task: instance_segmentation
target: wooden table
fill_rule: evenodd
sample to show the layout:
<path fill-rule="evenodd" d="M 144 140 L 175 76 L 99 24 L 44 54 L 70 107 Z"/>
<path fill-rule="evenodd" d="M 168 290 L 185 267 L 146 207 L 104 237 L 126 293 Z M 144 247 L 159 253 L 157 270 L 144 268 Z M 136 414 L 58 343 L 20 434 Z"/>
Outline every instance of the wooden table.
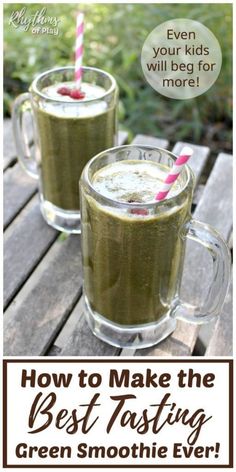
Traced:
<path fill-rule="evenodd" d="M 123 350 L 107 345 L 92 335 L 84 319 L 82 299 L 82 282 L 80 236 L 61 233 L 47 225 L 40 214 L 37 191 L 37 183 L 22 171 L 17 161 L 10 119 L 4 122 L 4 259 L 4 355 L 11 356 L 115 356 L 119 355 L 164 356 L 183 356 L 196 355 L 199 327 L 179 321 L 174 333 L 159 345 L 143 350 Z M 230 244 L 232 238 L 232 156 L 220 153 L 205 183 L 201 183 L 201 177 L 210 155 L 210 148 L 191 144 L 194 150 L 190 164 L 196 176 L 196 186 L 193 207 L 193 216 L 216 227 Z M 206 254 L 200 251 L 196 244 L 187 249 L 185 268 L 183 298 L 195 303 L 204 288 L 211 269 L 206 260 Z M 215 323 L 212 338 L 206 351 L 206 355 L 232 355 L 232 298 L 230 289 L 221 316 Z M 169 148 L 168 140 L 139 135 L 132 142 L 136 144 L 148 144 L 164 148 Z M 173 149 L 173 153 L 178 153 L 184 143 L 177 142 Z M 119 143 L 125 143 L 127 136 L 122 131 L 119 136 Z M 204 257 L 204 264 L 200 263 Z"/>

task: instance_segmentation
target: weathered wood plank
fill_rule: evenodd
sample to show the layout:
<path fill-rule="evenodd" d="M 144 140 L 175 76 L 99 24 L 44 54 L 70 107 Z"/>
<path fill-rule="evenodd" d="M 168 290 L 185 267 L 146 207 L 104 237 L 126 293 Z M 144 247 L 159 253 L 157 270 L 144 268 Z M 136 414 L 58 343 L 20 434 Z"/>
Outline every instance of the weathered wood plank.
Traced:
<path fill-rule="evenodd" d="M 118 145 L 121 145 L 126 143 L 128 138 L 128 134 L 127 131 L 119 130 L 118 133 Z"/>
<path fill-rule="evenodd" d="M 220 154 L 217 159 L 198 205 L 193 217 L 211 225 L 220 232 L 227 242 L 232 232 L 232 223 L 233 219 L 232 214 L 232 167 L 233 163 L 232 156 L 228 156 Z M 207 285 L 211 282 L 212 274 L 212 264 L 210 256 L 195 243 L 191 243 L 187 245 L 186 260 L 187 265 L 183 275 L 182 292 L 181 290 L 182 298 L 196 304 L 206 296 L 207 292 Z M 185 338 L 191 346 L 193 348 L 201 327 L 196 326 L 184 323 L 185 327 Z M 204 325 L 201 329 L 207 329 Z M 220 200 L 217 195 L 221 195 Z"/>
<path fill-rule="evenodd" d="M 83 302 L 82 297 L 76 306 L 73 312 L 73 317 L 77 316 L 77 321 L 76 325 L 71 325 L 68 331 L 67 322 L 61 334 L 55 341 L 56 346 L 64 346 L 59 354 L 62 356 L 97 356 L 95 355 L 104 356 L 111 356 L 118 355 L 120 350 L 103 342 L 93 335 L 92 334 L 88 326 L 83 313 Z M 68 337 L 69 333 L 71 335 Z"/>
<path fill-rule="evenodd" d="M 60 332 L 58 336 L 55 340 L 52 349 L 56 349 L 61 355 L 61 352 L 65 347 L 70 337 L 72 336 L 78 322 L 80 318 L 83 314 L 83 297 L 81 296 L 76 306 L 68 318 L 65 324 Z M 76 344 L 75 347 L 76 349 Z"/>
<path fill-rule="evenodd" d="M 17 153 L 16 154 L 15 144 L 13 136 L 12 124 L 11 119 L 6 119 L 4 120 L 3 129 L 3 167 L 5 169 L 10 165 L 16 161 Z"/>
<path fill-rule="evenodd" d="M 181 150 L 185 145 L 190 146 L 193 150 L 193 154 L 189 161 L 188 160 L 188 165 L 190 166 L 193 171 L 195 176 L 196 182 L 197 183 L 199 179 L 206 164 L 207 160 L 209 156 L 210 151 L 209 147 L 196 145 L 184 142 L 177 142 L 172 151 L 174 154 L 178 155 Z"/>
<path fill-rule="evenodd" d="M 203 194 L 203 193 L 205 186 L 206 185 L 200 184 L 196 187 L 193 197 L 193 205 L 197 206 Z"/>
<path fill-rule="evenodd" d="M 232 249 L 233 251 L 233 232 L 232 230 L 230 237 L 229 238 L 228 245 L 231 251 Z"/>
<path fill-rule="evenodd" d="M 6 230 L 4 240 L 4 307 L 8 304 L 15 294 L 23 284 L 34 268 L 46 252 L 58 235 L 58 232 L 46 224 L 46 223 L 41 215 L 39 207 L 38 196 L 35 196 L 32 200 L 22 212 L 15 220 L 13 224 Z"/>
<path fill-rule="evenodd" d="M 232 300 L 233 294 L 232 281 L 226 298 L 226 300 L 222 312 L 215 326 L 213 334 L 208 347 L 206 351 L 206 356 L 232 356 L 233 354 L 232 335 L 233 331 Z"/>
<path fill-rule="evenodd" d="M 4 354 L 16 356 L 29 355 L 44 355 L 54 340 L 75 305 L 81 294 L 82 276 L 80 244 L 80 237 L 77 235 L 71 235 L 65 239 L 59 238 L 36 269 L 22 289 L 18 294 L 4 315 Z"/>
<path fill-rule="evenodd" d="M 25 173 L 18 163 L 14 167 L 8 168 L 4 174 L 4 228 L 6 228 L 30 199 L 37 190 L 37 182 Z"/>
<path fill-rule="evenodd" d="M 232 227 L 232 157 L 220 154 L 217 160 L 206 185 L 202 196 L 193 217 L 211 225 L 219 231 L 227 241 L 230 236 Z M 207 260 L 206 252 L 193 243 L 189 252 L 187 247 L 186 260 L 181 293 L 182 299 L 196 304 L 202 296 L 211 276 L 211 267 Z M 152 349 L 137 350 L 135 355 L 151 355 L 155 356 L 170 355 L 186 355 L 191 353 L 196 341 L 199 329 L 196 325 L 186 323 L 179 321 L 175 332 L 167 339 Z M 172 340 L 182 341 L 180 350 L 172 350 Z M 221 200 L 217 197 L 221 194 Z"/>
<path fill-rule="evenodd" d="M 160 357 L 167 356 L 165 357 L 180 356 L 190 356 L 192 352 L 195 342 L 195 337 L 192 336 L 188 341 L 188 343 L 186 343 L 185 327 L 185 323 L 178 321 L 177 326 L 174 333 L 166 339 L 155 346 L 149 348 L 137 350 L 134 354 L 136 356 L 155 356 Z"/>
<path fill-rule="evenodd" d="M 215 189 L 215 199 L 213 199 L 213 205 L 212 210 L 217 215 L 218 207 L 222 215 L 221 228 L 221 232 L 227 241 L 230 249 L 232 249 L 232 203 L 233 199 L 232 188 L 232 156 L 221 152 L 218 157 L 218 171 L 216 176 Z M 214 331 L 216 323 L 218 323 L 217 319 L 212 321 L 210 325 L 202 325 L 199 330 L 196 345 L 197 350 L 201 353 L 204 352 L 205 348 L 209 343 Z M 223 186 L 222 181 L 222 176 L 225 171 L 227 172 L 229 186 Z M 199 300 L 201 291 L 198 286 L 195 290 L 196 303 Z M 231 228 L 226 223 L 231 221 Z M 212 169 L 215 173 L 215 168 Z M 206 222 L 208 220 L 202 220 Z M 203 273 L 201 277 L 204 277 Z M 206 280 L 207 275 L 205 275 Z"/>
<path fill-rule="evenodd" d="M 226 240 L 228 240 L 232 231 L 233 191 L 232 181 L 233 169 L 233 160 L 231 155 L 220 153 L 213 168 L 204 191 L 201 199 L 195 213 L 194 217 L 201 220 L 203 222 L 210 224 L 220 232 Z"/>
<path fill-rule="evenodd" d="M 141 145 L 148 145 L 165 149 L 167 148 L 169 143 L 168 140 L 155 137 L 139 134 L 133 139 L 132 144 Z"/>

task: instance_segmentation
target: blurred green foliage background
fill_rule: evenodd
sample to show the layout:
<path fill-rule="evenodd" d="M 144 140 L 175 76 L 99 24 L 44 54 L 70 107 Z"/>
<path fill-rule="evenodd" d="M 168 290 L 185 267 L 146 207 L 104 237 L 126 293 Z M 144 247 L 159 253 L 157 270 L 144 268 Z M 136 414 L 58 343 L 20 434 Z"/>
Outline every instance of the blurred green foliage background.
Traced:
<path fill-rule="evenodd" d="M 171 143 L 181 140 L 209 145 L 214 152 L 222 150 L 231 151 L 232 90 L 232 6 L 228 4 L 76 4 L 24 4 L 5 4 L 4 9 L 4 113 L 9 116 L 13 98 L 27 89 L 34 77 L 40 72 L 56 66 L 74 64 L 75 23 L 77 10 L 84 10 L 86 19 L 84 64 L 101 68 L 113 74 L 117 81 L 120 89 L 120 122 L 123 128 L 128 130 L 130 139 L 137 133 L 148 134 L 169 139 Z M 188 100 L 172 100 L 160 95 L 149 86 L 144 78 L 141 67 L 140 56 L 143 42 L 154 27 L 169 19 L 185 17 L 199 21 L 213 31 L 221 45 L 223 57 L 222 70 L 216 82 L 209 91 L 197 98 Z M 46 6 L 46 16 L 56 16 L 60 21 L 58 35 L 46 34 L 32 34 L 31 27 L 27 33 L 21 26 L 16 28 L 8 22 L 13 11 L 20 10 L 25 6 L 27 17 Z"/>

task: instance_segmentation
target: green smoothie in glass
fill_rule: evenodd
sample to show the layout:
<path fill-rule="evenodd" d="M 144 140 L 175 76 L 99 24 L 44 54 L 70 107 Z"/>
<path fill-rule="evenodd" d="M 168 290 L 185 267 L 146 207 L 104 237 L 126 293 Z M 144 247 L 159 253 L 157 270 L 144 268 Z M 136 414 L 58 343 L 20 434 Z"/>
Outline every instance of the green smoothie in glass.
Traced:
<path fill-rule="evenodd" d="M 82 251 L 84 282 L 84 312 L 89 325 L 95 335 L 110 344 L 120 347 L 146 347 L 157 343 L 174 331 L 177 319 L 195 323 L 205 323 L 211 320 L 220 312 L 228 286 L 230 267 L 230 260 L 228 248 L 218 233 L 208 225 L 192 219 L 190 212 L 194 185 L 194 177 L 190 168 L 186 165 L 164 200 L 156 202 L 156 198 L 177 157 L 163 149 L 141 145 L 129 145 L 106 150 L 90 160 L 83 171 L 80 182 L 82 237 Z M 211 256 L 213 265 L 213 278 L 207 289 L 207 296 L 198 307 L 181 301 L 180 290 L 184 263 L 185 247 L 187 238 L 199 243 Z"/>
<path fill-rule="evenodd" d="M 83 197 L 83 249 L 84 289 L 92 309 L 113 322 L 122 325 L 135 325 L 155 322 L 161 319 L 168 311 L 178 289 L 184 252 L 184 243 L 180 236 L 182 226 L 189 217 L 191 199 L 191 195 L 186 195 L 180 205 L 173 206 L 166 212 L 155 212 L 139 205 L 155 201 L 155 195 L 160 189 L 169 170 L 166 166 L 150 161 L 129 160 L 111 164 L 102 168 L 95 173 L 92 180 L 93 187 L 100 194 L 117 202 L 138 204 L 136 208 L 110 208 L 97 202 L 89 195 Z M 178 194 L 183 184 L 180 180 L 175 183 L 168 196 L 170 198 Z"/>
<path fill-rule="evenodd" d="M 44 199 L 56 206 L 65 210 L 79 210 L 79 194 L 78 181 L 85 165 L 89 159 L 101 151 L 112 146 L 115 140 L 116 128 L 116 120 L 115 107 L 109 109 L 105 101 L 99 100 L 105 94 L 105 89 L 94 84 L 82 83 L 82 89 L 85 94 L 85 98 L 79 100 L 77 107 L 70 104 L 75 105 L 75 99 L 67 97 L 67 101 L 57 93 L 64 86 L 73 88 L 74 84 L 66 82 L 44 88 L 41 92 L 57 102 L 47 102 L 40 108 L 35 109 L 41 155 L 41 182 Z"/>
<path fill-rule="evenodd" d="M 74 81 L 75 67 L 64 67 L 47 71 L 36 77 L 30 87 L 29 93 L 20 95 L 15 102 L 13 110 L 13 125 L 19 159 L 24 168 L 30 175 L 39 180 L 40 206 L 43 216 L 49 224 L 63 231 L 80 233 L 80 215 L 78 183 L 83 167 L 94 155 L 116 144 L 117 134 L 117 108 L 118 90 L 114 78 L 104 71 L 89 67 L 83 67 L 81 88 L 77 89 Z M 33 119 L 35 135 L 35 153 L 33 153 L 26 135 L 23 125 L 23 116 L 26 111 L 33 112 Z"/>

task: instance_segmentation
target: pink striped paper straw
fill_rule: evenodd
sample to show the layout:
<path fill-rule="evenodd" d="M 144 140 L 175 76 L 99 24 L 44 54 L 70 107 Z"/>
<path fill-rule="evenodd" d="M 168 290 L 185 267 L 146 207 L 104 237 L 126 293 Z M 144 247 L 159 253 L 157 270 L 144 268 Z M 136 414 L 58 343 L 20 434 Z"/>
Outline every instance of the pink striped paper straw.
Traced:
<path fill-rule="evenodd" d="M 157 194 L 155 197 L 155 200 L 160 201 L 165 199 L 171 188 L 179 176 L 182 170 L 192 155 L 193 151 L 190 147 L 184 146 L 179 156 L 175 162 L 170 172 L 166 178 L 161 189 Z"/>
<path fill-rule="evenodd" d="M 76 40 L 75 61 L 75 76 L 76 88 L 80 90 L 82 78 L 82 69 L 83 47 L 83 43 L 84 21 L 84 15 L 81 11 L 77 16 L 76 35 Z"/>

